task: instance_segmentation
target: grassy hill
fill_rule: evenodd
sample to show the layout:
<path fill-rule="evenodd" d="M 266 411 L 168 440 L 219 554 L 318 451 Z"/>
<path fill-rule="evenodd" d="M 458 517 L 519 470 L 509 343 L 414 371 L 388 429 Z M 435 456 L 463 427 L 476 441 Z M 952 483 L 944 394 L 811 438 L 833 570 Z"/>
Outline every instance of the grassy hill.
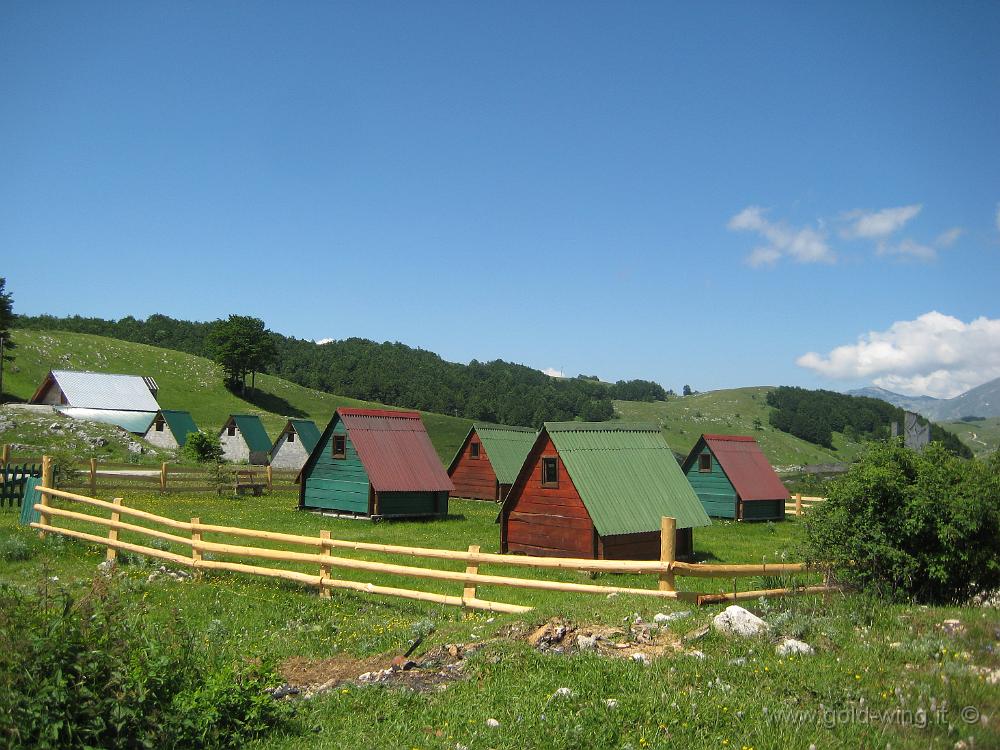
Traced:
<path fill-rule="evenodd" d="M 957 435 L 959 439 L 971 448 L 977 457 L 983 456 L 996 451 L 1000 446 L 1000 417 L 991 417 L 983 420 L 971 421 L 959 421 L 942 423 L 941 426 Z"/>
<path fill-rule="evenodd" d="M 343 406 L 377 408 L 383 405 L 329 394 L 303 387 L 277 377 L 259 374 L 256 379 L 257 390 L 243 399 L 223 388 L 221 370 L 210 360 L 181 352 L 94 335 L 52 331 L 16 330 L 11 333 L 17 344 L 16 361 L 5 366 L 4 392 L 20 400 L 29 399 L 50 369 L 76 369 L 152 376 L 159 386 L 158 401 L 162 408 L 190 410 L 199 427 L 206 432 L 217 432 L 231 413 L 259 414 L 272 440 L 289 417 L 310 418 L 323 428 L 337 407 Z M 445 462 L 451 459 L 471 425 L 469 420 L 423 412 L 422 416 L 436 450 Z"/>
<path fill-rule="evenodd" d="M 671 399 L 665 402 L 634 402 L 614 401 L 616 411 L 624 420 L 660 423 L 669 446 L 677 453 L 687 454 L 702 433 L 753 435 L 768 458 L 774 466 L 782 467 L 851 461 L 860 449 L 859 443 L 849 441 L 842 435 L 834 433 L 834 452 L 775 429 L 768 422 L 769 406 L 765 403 L 770 387 L 747 387 L 722 390 Z M 755 428 L 755 420 L 759 420 L 760 429 Z"/>

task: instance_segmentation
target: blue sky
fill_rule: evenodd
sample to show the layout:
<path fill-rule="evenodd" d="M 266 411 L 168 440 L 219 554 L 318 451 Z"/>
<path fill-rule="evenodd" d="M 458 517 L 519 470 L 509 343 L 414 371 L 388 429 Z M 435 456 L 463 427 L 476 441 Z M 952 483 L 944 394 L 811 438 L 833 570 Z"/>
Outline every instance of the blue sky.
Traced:
<path fill-rule="evenodd" d="M 310 339 L 357 336 L 421 346 L 454 361 L 502 359 L 609 379 L 644 377 L 677 389 L 787 383 L 842 388 L 874 381 L 903 391 L 950 395 L 1000 373 L 1000 3 L 597 4 L 593 3 L 220 3 L 9 3 L 0 8 L 0 265 L 19 312 L 143 317 L 155 312 L 201 321 L 236 313 L 258 315 L 275 331 Z"/>

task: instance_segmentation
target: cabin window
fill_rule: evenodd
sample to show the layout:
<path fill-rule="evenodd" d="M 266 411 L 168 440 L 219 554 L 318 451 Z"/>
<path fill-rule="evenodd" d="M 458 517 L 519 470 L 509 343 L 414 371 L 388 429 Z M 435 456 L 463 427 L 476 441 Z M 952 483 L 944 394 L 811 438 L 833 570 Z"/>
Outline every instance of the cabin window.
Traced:
<path fill-rule="evenodd" d="M 162 432 L 163 430 L 163 425 L 164 425 L 163 421 L 157 421 L 155 424 L 155 431 L 158 432 Z"/>
<path fill-rule="evenodd" d="M 542 458 L 541 470 L 542 474 L 541 479 L 542 487 L 558 487 L 559 480 L 558 471 L 558 459 L 554 457 L 549 458 Z"/>
<path fill-rule="evenodd" d="M 346 459 L 346 435 L 333 435 L 332 452 L 332 457 L 336 459 Z"/>
<path fill-rule="evenodd" d="M 470 457 L 473 459 L 479 459 L 480 455 L 480 444 L 476 442 L 470 443 Z"/>
<path fill-rule="evenodd" d="M 293 443 L 295 439 L 295 435 L 294 432 L 289 432 L 286 439 L 288 443 Z"/>
<path fill-rule="evenodd" d="M 699 472 L 711 472 L 712 468 L 711 455 L 707 453 L 699 455 Z"/>
<path fill-rule="evenodd" d="M 228 436 L 235 436 L 236 432 L 236 426 L 232 424 L 228 426 L 227 433 Z"/>

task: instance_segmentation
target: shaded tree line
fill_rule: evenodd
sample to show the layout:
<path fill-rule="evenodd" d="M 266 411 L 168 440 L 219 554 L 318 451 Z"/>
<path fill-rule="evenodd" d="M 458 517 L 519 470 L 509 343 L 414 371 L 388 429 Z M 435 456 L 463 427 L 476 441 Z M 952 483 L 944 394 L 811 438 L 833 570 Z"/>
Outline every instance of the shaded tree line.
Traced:
<path fill-rule="evenodd" d="M 432 352 L 392 342 L 379 343 L 357 337 L 322 344 L 268 332 L 269 346 L 263 347 L 267 356 L 255 358 L 253 367 L 245 368 L 236 357 L 226 366 L 219 354 L 223 326 L 232 326 L 235 315 L 228 321 L 198 322 L 184 321 L 157 314 L 142 320 L 129 316 L 116 321 L 85 317 L 21 316 L 17 324 L 25 328 L 59 330 L 107 336 L 186 352 L 223 362 L 230 387 L 241 387 L 247 373 L 258 371 L 274 374 L 304 386 L 349 397 L 486 421 L 537 427 L 544 421 L 613 419 L 612 399 L 651 401 L 667 399 L 669 393 L 652 381 L 636 380 L 607 384 L 591 378 L 553 378 L 533 368 L 499 360 L 488 362 L 471 361 L 468 365 L 448 362 Z"/>
<path fill-rule="evenodd" d="M 881 400 L 867 397 L 852 396 L 826 390 L 810 390 L 798 387 L 782 386 L 768 393 L 767 404 L 773 408 L 768 420 L 775 428 L 815 444 L 833 449 L 832 432 L 838 432 L 855 441 L 867 439 L 885 439 L 891 436 L 891 423 L 904 424 L 904 410 Z M 972 458 L 972 452 L 957 436 L 931 422 L 931 440 L 941 443 L 952 454 L 966 458 Z"/>

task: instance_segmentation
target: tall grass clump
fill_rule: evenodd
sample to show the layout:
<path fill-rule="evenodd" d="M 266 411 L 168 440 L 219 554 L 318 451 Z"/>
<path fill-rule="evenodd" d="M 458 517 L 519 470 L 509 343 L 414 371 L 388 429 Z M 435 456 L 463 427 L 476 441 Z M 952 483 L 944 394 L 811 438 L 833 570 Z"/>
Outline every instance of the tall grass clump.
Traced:
<path fill-rule="evenodd" d="M 806 519 L 807 555 L 811 562 L 831 562 L 839 577 L 877 596 L 926 603 L 960 603 L 977 594 L 989 593 L 1000 587 L 1000 454 L 985 461 L 959 459 L 935 442 L 919 453 L 905 448 L 899 440 L 872 443 L 845 476 L 831 483 L 827 501 L 812 508 Z"/>
<path fill-rule="evenodd" d="M 208 657 L 194 632 L 184 625 L 150 625 L 137 605 L 125 605 L 114 584 L 98 579 L 88 594 L 76 599 L 65 593 L 28 596 L 9 586 L 0 586 L 0 746 L 42 748 L 237 747 L 286 723 L 288 706 L 273 699 L 266 690 L 277 682 L 271 671 L 253 662 L 225 663 Z"/>

